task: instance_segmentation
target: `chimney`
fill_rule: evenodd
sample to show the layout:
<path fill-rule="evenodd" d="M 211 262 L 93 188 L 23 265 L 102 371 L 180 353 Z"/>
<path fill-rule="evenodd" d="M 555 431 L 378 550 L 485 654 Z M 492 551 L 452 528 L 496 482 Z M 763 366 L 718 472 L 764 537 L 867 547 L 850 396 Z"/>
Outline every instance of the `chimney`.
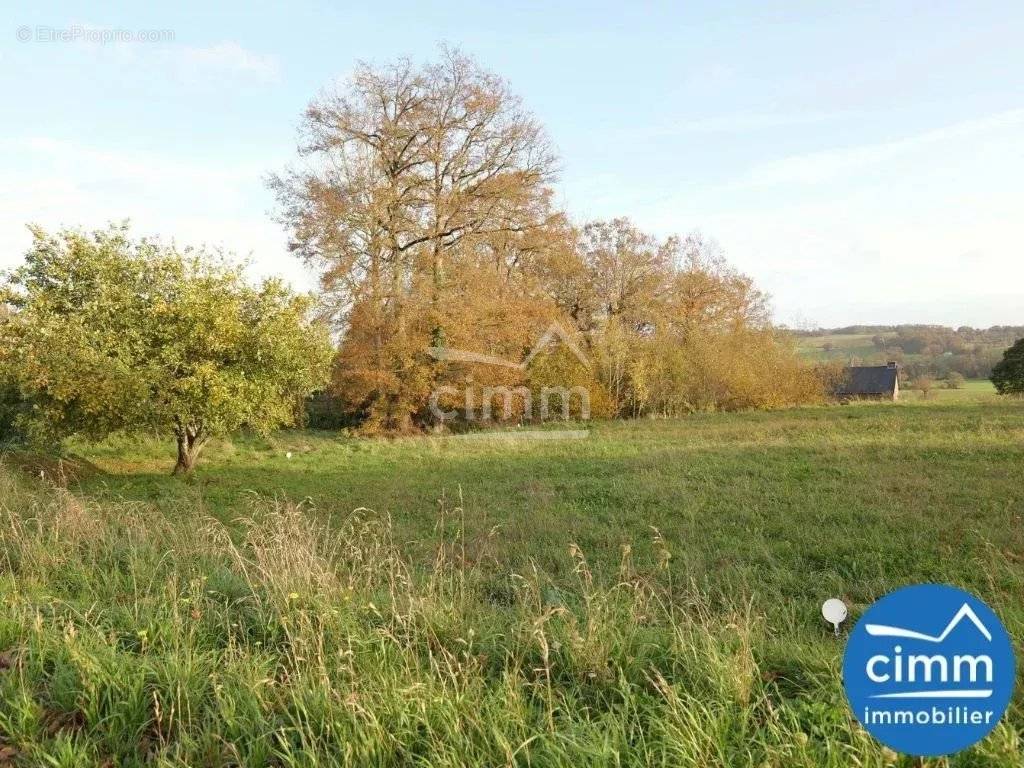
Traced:
<path fill-rule="evenodd" d="M 890 369 L 897 369 L 898 365 L 896 361 L 888 361 L 887 364 L 887 368 Z"/>

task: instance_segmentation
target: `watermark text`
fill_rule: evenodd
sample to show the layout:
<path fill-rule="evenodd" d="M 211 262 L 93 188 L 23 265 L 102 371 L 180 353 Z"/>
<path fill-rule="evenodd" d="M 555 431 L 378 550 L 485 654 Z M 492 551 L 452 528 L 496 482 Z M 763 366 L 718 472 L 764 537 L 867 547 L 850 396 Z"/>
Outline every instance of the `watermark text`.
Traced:
<path fill-rule="evenodd" d="M 22 25 L 17 27 L 15 35 L 18 42 L 47 44 L 64 43 L 83 43 L 99 45 L 131 43 L 164 43 L 173 42 L 176 36 L 173 29 L 139 29 L 91 27 L 77 24 L 63 27 L 44 25 Z"/>

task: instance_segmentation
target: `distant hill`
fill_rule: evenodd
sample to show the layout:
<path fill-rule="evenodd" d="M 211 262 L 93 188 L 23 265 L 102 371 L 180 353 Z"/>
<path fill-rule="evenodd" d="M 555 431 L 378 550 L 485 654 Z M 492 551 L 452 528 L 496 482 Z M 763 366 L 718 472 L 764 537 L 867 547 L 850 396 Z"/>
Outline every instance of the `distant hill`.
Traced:
<path fill-rule="evenodd" d="M 958 328 L 930 325 L 857 325 L 838 328 L 790 331 L 796 338 L 800 354 L 809 359 L 825 362 L 840 362 L 859 365 L 879 364 L 892 360 L 899 362 L 910 379 L 923 375 L 943 378 L 951 372 L 957 372 L 970 379 L 987 378 L 994 364 L 1001 358 L 1003 351 L 1024 336 L 1024 326 L 995 326 L 985 329 L 962 326 Z"/>

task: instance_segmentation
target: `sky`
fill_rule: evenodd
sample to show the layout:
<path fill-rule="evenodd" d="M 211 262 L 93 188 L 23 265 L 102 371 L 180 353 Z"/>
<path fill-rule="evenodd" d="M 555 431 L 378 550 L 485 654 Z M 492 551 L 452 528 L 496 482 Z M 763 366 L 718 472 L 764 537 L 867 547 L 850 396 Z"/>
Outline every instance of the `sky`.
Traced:
<path fill-rule="evenodd" d="M 670 2 L 345 3 L 14 3 L 0 2 L 0 269 L 18 264 L 31 240 L 25 224 L 102 228 L 109 220 L 131 219 L 135 233 L 228 249 L 251 260 L 253 276 L 282 275 L 299 288 L 312 288 L 316 280 L 286 249 L 286 233 L 273 219 L 274 201 L 264 178 L 294 160 L 299 116 L 318 91 L 350 73 L 356 62 L 430 61 L 442 43 L 459 48 L 505 79 L 545 127 L 561 158 L 557 200 L 576 222 L 624 215 L 658 236 L 697 230 L 719 242 L 728 260 L 772 295 L 776 321 L 798 327 L 909 323 L 964 325 L 1024 324 L 1024 34 L 1024 3 L 1008 2 Z"/>

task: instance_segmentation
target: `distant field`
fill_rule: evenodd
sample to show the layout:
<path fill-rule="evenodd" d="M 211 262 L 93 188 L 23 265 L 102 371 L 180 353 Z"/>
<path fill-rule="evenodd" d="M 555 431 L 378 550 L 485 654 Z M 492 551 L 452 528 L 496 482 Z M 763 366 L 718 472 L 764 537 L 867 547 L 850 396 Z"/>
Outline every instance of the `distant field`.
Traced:
<path fill-rule="evenodd" d="M 835 362 L 861 364 L 878 364 L 884 362 L 887 353 L 877 348 L 872 340 L 877 334 L 892 342 L 898 341 L 898 334 L 894 332 L 874 333 L 824 334 L 813 336 L 801 336 L 796 338 L 797 352 L 806 359 L 823 362 Z M 944 370 L 949 361 L 944 355 L 906 354 L 900 353 L 900 359 L 903 364 L 923 363 L 938 370 Z M 998 343 L 985 342 L 981 348 L 989 359 L 998 359 L 1001 352 L 1013 342 L 1011 338 Z"/>
<path fill-rule="evenodd" d="M 64 765 L 141 764 L 143 755 L 163 765 L 497 764 L 759 766 L 884 766 L 893 759 L 850 720 L 838 676 L 842 649 L 818 614 L 823 599 L 839 595 L 852 607 L 851 622 L 877 597 L 905 583 L 947 582 L 975 591 L 1000 613 L 1020 652 L 1024 638 L 1024 402 L 998 400 L 975 382 L 957 393 L 937 390 L 929 403 L 869 404 L 768 413 L 710 414 L 679 420 L 597 424 L 583 440 L 430 437 L 377 442 L 312 431 L 281 433 L 268 440 L 241 438 L 213 445 L 191 481 L 170 478 L 171 444 L 122 440 L 78 451 L 65 466 L 25 455 L 9 455 L 1 469 L 0 658 L 21 671 L 0 671 L 0 739 L 26 758 L 65 749 Z M 950 766 L 1021 766 L 1024 692 L 1020 685 L 1008 724 Z M 54 478 L 69 490 L 47 489 Z"/>
<path fill-rule="evenodd" d="M 996 403 L 999 399 L 994 386 L 987 378 L 982 380 L 968 380 L 958 389 L 947 389 L 941 381 L 935 382 L 935 386 L 928 394 L 927 398 L 923 397 L 922 393 L 916 390 L 902 389 L 900 399 L 907 402 L 921 402 L 927 400 L 927 402 L 942 403 L 965 402 Z"/>
<path fill-rule="evenodd" d="M 798 337 L 797 342 L 798 352 L 805 357 L 823 361 L 832 360 L 849 361 L 851 357 L 857 358 L 860 363 L 865 360 L 873 360 L 882 354 L 875 346 L 872 340 L 875 335 L 881 335 L 886 338 L 893 338 L 896 333 L 868 334 L 827 334 L 818 336 Z M 832 345 L 833 349 L 825 350 L 825 345 Z"/>

